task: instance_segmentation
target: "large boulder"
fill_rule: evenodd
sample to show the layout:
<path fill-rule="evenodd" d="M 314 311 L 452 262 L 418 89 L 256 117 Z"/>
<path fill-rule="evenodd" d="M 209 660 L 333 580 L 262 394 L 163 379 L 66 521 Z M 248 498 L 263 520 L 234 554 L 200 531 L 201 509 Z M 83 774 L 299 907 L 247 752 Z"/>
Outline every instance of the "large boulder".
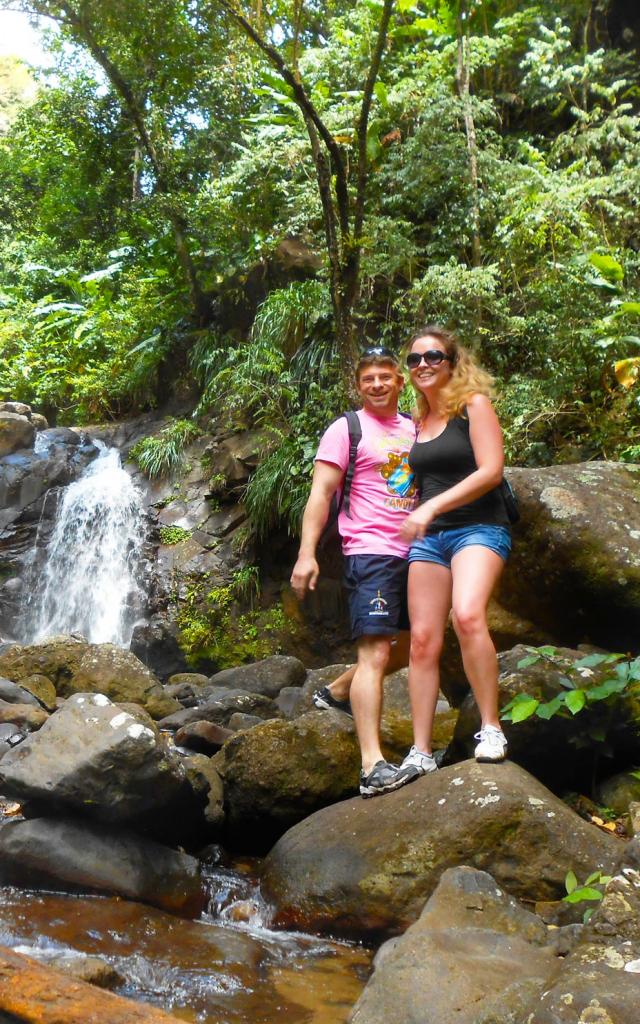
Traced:
<path fill-rule="evenodd" d="M 272 841 L 292 825 L 318 809 L 356 792 L 359 774 L 359 752 L 352 719 L 340 712 L 315 710 L 293 721 L 273 720 L 234 735 L 212 759 L 224 782 L 227 825 L 232 837 L 255 849 L 266 850 Z"/>
<path fill-rule="evenodd" d="M 463 864 L 490 871 L 499 885 L 517 897 L 529 900 L 552 899 L 564 894 L 564 878 L 570 868 L 581 878 L 596 870 L 609 871 L 618 855 L 620 841 L 584 822 L 529 774 L 511 762 L 491 766 L 470 761 L 431 774 L 395 792 L 370 801 L 350 800 L 320 810 L 289 830 L 270 852 L 264 866 L 263 893 L 275 906 L 276 920 L 334 933 L 399 932 L 414 921 L 446 868 Z"/>
<path fill-rule="evenodd" d="M 524 1019 L 529 1024 L 637 1024 L 640 1004 L 640 838 L 635 838 L 625 850 L 620 868 L 607 886 L 602 902 L 596 909 L 584 930 L 580 941 L 567 957 L 554 981 L 530 1007 L 530 1012 Z"/>
<path fill-rule="evenodd" d="M 107 892 L 148 903 L 166 910 L 190 915 L 200 913 L 205 903 L 198 861 L 194 858 L 128 832 L 71 819 L 56 820 L 37 818 L 29 820 L 9 822 L 0 828 L 0 876 L 5 884 L 50 888 L 52 883 L 80 891 Z"/>
<path fill-rule="evenodd" d="M 547 929 L 541 920 L 500 889 L 489 874 L 467 867 L 446 870 L 419 918 L 400 938 L 391 940 L 381 947 L 374 962 L 375 970 L 350 1018 L 352 1024 L 486 1024 L 487 1020 L 519 1024 L 532 997 L 541 991 L 550 975 L 557 969 L 557 957 L 547 943 Z"/>
<path fill-rule="evenodd" d="M 32 448 L 35 437 L 36 431 L 35 426 L 27 416 L 6 410 L 0 410 L 0 457 L 9 455 L 18 450 Z"/>
<path fill-rule="evenodd" d="M 141 711 L 134 715 L 113 704 L 106 696 L 98 693 L 71 696 L 56 714 L 50 717 L 40 729 L 4 756 L 1 763 L 0 778 L 3 791 L 21 800 L 34 799 L 58 807 L 66 807 L 106 822 L 134 823 L 157 816 L 164 819 L 169 809 L 188 804 L 192 793 L 180 760 L 170 749 L 148 716 Z"/>
<path fill-rule="evenodd" d="M 500 589 L 500 602 L 545 629 L 555 638 L 570 646 L 587 641 L 615 651 L 639 651 L 638 619 L 640 615 L 640 466 L 600 462 L 554 466 L 537 469 L 509 469 L 509 477 L 520 499 L 522 518 L 515 531 L 514 553 L 505 570 Z"/>
<path fill-rule="evenodd" d="M 180 705 L 166 694 L 157 678 L 132 654 L 112 644 L 92 644 L 72 636 L 52 637 L 35 644 L 26 646 L 15 645 L 0 655 L 0 671 L 18 684 L 36 674 L 44 676 L 52 682 L 59 696 L 67 697 L 75 693 L 95 692 L 105 694 L 114 701 L 130 701 L 141 704 L 154 718 L 159 719 L 179 709 Z"/>
<path fill-rule="evenodd" d="M 280 712 L 274 701 L 267 697 L 242 690 L 230 690 L 209 687 L 203 694 L 202 700 L 197 702 L 195 706 L 182 708 L 160 720 L 161 727 L 169 730 L 182 728 L 197 721 L 205 721 L 226 726 L 234 713 L 250 714 L 265 720 L 280 717 Z"/>
<path fill-rule="evenodd" d="M 504 721 L 503 728 L 508 740 L 508 757 L 522 766 L 555 791 L 584 787 L 584 780 L 593 776 L 594 758 L 604 750 L 624 765 L 640 762 L 640 702 L 630 696 L 612 708 L 599 701 L 572 716 L 568 711 L 545 720 L 535 715 L 516 723 Z M 566 648 L 543 648 L 541 652 L 528 647 L 518 646 L 499 656 L 500 675 L 499 679 L 500 701 L 502 706 L 520 694 L 527 694 L 542 703 L 550 702 L 560 694 L 567 692 L 567 678 L 577 686 L 593 687 L 615 674 L 615 666 L 601 665 L 590 668 L 573 667 L 585 657 L 585 652 Z M 471 695 L 461 705 L 452 743 L 447 753 L 447 763 L 472 756 L 476 741 L 474 735 L 480 727 L 480 718 L 475 701 Z M 601 736 L 600 745 L 594 736 Z"/>
<path fill-rule="evenodd" d="M 303 664 L 296 658 L 279 655 L 275 655 L 255 663 L 226 669 L 213 675 L 210 680 L 211 685 L 218 687 L 223 686 L 244 690 L 276 699 L 283 687 L 301 686 L 306 678 L 306 670 Z"/>

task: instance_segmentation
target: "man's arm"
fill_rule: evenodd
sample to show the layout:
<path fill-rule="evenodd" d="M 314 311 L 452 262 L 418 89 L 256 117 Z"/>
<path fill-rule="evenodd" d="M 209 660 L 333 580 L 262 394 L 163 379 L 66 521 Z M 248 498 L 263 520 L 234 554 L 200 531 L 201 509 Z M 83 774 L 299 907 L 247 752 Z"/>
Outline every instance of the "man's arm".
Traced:
<path fill-rule="evenodd" d="M 298 599 L 302 599 L 308 590 L 314 590 L 319 574 L 319 567 L 316 558 L 316 546 L 329 515 L 331 499 L 343 480 L 344 472 L 340 467 L 332 463 L 317 461 L 315 464 L 311 492 L 303 515 L 300 547 L 297 560 L 292 572 L 291 585 Z"/>

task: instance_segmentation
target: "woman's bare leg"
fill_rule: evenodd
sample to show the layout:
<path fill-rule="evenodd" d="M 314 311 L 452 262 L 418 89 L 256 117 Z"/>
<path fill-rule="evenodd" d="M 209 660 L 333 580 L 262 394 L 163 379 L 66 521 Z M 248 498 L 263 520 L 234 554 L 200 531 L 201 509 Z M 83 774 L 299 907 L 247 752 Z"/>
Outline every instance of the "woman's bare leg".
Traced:
<path fill-rule="evenodd" d="M 449 569 L 439 564 L 427 562 L 412 562 L 409 569 L 408 599 L 411 628 L 411 646 L 409 668 L 409 692 L 411 701 L 415 746 L 424 753 L 431 753 L 433 722 L 440 684 L 439 663 L 447 619 L 451 605 L 452 575 Z"/>
<path fill-rule="evenodd" d="M 473 691 L 480 714 L 482 727 L 490 725 L 501 729 L 498 713 L 498 667 L 495 649 L 487 626 L 487 607 L 492 592 L 504 568 L 504 561 L 495 552 L 484 546 L 474 545 L 462 549 L 453 558 L 451 563 L 453 582 L 452 595 L 453 623 L 460 645 L 465 672 Z"/>

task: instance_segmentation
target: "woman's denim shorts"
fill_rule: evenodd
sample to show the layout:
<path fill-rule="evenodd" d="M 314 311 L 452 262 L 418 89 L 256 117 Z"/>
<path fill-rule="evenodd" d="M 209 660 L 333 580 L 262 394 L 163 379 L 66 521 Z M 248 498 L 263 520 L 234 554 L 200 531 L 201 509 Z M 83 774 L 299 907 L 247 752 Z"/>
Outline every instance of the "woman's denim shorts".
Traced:
<path fill-rule="evenodd" d="M 410 549 L 408 557 L 409 562 L 432 562 L 450 569 L 452 557 L 465 547 L 476 545 L 484 546 L 495 552 L 506 562 L 511 549 L 511 537 L 510 530 L 504 526 L 479 524 L 449 529 L 427 534 L 424 538 L 414 541 Z"/>

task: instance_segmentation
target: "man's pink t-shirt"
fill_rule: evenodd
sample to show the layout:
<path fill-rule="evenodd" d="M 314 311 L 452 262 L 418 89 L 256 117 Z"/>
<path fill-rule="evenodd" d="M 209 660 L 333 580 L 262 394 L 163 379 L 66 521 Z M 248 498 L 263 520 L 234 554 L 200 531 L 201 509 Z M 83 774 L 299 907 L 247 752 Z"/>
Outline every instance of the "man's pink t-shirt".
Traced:
<path fill-rule="evenodd" d="M 406 517 L 416 506 L 416 488 L 408 462 L 408 453 L 415 439 L 415 428 L 412 420 L 398 414 L 382 419 L 361 409 L 358 413 L 362 429 L 362 437 L 358 446 L 355 470 L 350 495 L 351 518 L 341 509 L 338 521 L 344 555 L 379 554 L 406 557 L 409 546 L 399 537 L 399 528 Z M 346 472 L 349 460 L 349 434 L 346 417 L 341 417 L 329 426 L 322 438 L 315 459 L 336 465 Z"/>

